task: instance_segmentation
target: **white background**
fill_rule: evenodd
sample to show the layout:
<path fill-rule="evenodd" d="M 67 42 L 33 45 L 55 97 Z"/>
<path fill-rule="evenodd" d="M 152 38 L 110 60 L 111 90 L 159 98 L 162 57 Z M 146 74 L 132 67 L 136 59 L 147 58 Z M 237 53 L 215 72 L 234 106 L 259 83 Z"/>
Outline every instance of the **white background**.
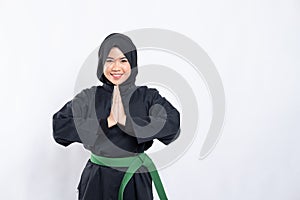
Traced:
<path fill-rule="evenodd" d="M 160 172 L 171 200 L 191 199 L 212 200 L 266 200 L 300 200 L 300 147 L 299 143 L 300 85 L 299 77 L 300 73 L 300 23 L 300 1 L 285 0 L 241 1 L 237 0 L 223 1 L 219 0 L 205 1 L 142 1 L 138 0 L 122 1 L 70 1 L 40 1 L 36 0 L 18 1 L 0 0 L 0 7 L 1 126 L 1 168 L 0 199 L 29 200 L 69 200 L 76 199 L 76 188 L 88 154 L 79 144 L 73 144 L 67 148 L 57 145 L 52 138 L 52 115 L 74 96 L 74 85 L 81 66 L 89 54 L 101 43 L 105 36 L 112 32 L 124 32 L 141 28 L 155 28 L 168 29 L 181 33 L 198 43 L 207 53 L 215 64 L 223 81 L 226 97 L 226 119 L 222 135 L 214 151 L 204 160 L 198 159 L 201 146 L 207 130 L 202 130 L 184 156 L 172 165 Z M 201 116 L 211 116 L 210 110 L 204 107 Z M 97 78 L 92 74 L 92 80 Z"/>

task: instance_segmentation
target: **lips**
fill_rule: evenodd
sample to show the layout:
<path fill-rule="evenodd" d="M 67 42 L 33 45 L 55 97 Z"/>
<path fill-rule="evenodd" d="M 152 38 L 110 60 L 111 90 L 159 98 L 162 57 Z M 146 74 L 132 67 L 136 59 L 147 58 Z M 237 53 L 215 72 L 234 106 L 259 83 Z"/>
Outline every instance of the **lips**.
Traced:
<path fill-rule="evenodd" d="M 118 79 L 122 77 L 123 74 L 111 74 L 111 75 L 114 79 Z"/>

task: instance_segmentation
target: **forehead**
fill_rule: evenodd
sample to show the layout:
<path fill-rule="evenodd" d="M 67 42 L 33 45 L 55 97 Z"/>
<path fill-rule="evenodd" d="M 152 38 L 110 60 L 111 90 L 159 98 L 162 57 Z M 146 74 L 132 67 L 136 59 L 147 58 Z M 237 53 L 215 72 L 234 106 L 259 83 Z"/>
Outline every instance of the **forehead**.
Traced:
<path fill-rule="evenodd" d="M 115 58 L 125 57 L 125 56 L 121 50 L 117 47 L 113 47 L 110 51 L 108 55 L 108 57 Z"/>

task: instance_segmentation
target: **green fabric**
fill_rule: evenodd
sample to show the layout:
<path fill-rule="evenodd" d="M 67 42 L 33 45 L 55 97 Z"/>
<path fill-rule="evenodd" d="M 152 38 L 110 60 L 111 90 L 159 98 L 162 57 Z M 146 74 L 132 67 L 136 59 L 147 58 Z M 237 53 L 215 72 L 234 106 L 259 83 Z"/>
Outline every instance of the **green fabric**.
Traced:
<path fill-rule="evenodd" d="M 123 200 L 123 194 L 126 186 L 134 174 L 141 166 L 145 166 L 148 170 L 154 183 L 156 189 L 160 199 L 163 200 L 167 200 L 167 197 L 162 184 L 161 180 L 154 164 L 150 157 L 147 154 L 143 153 L 138 154 L 140 155 L 130 157 L 118 158 L 112 158 L 100 156 L 93 154 L 91 154 L 91 158 L 90 160 L 94 163 L 100 165 L 114 167 L 128 167 L 128 168 L 122 180 L 119 190 L 118 196 L 118 200 Z"/>

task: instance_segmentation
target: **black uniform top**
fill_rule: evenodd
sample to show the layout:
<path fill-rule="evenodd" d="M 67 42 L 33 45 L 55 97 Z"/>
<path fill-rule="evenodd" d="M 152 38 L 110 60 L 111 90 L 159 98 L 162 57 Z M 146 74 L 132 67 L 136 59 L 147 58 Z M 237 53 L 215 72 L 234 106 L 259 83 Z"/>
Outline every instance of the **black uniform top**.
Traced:
<path fill-rule="evenodd" d="M 103 82 L 103 86 L 94 86 L 88 89 L 83 90 L 70 101 L 65 104 L 60 110 L 53 115 L 53 135 L 56 142 L 64 146 L 67 146 L 74 142 L 82 143 L 86 149 L 97 155 L 109 157 L 124 157 L 143 152 L 152 146 L 154 138 L 167 145 L 172 142 L 179 136 L 180 130 L 180 114 L 165 98 L 161 96 L 157 90 L 143 86 L 137 87 L 134 83 L 137 72 L 137 68 L 133 68 L 129 79 L 122 83 L 119 87 L 126 118 L 125 126 L 118 124 L 108 128 L 107 119 L 110 113 L 111 108 L 114 85 L 106 79 L 102 74 L 99 79 Z M 114 168 L 97 165 L 88 160 L 83 172 L 78 186 L 79 194 L 79 199 L 90 200 L 117 200 L 120 184 L 125 172 Z M 141 166 L 140 172 L 145 173 L 135 173 L 133 177 L 125 188 L 124 195 L 124 200 L 144 200 L 153 199 L 151 178 L 149 173 Z"/>
<path fill-rule="evenodd" d="M 180 131 L 179 127 L 180 117 L 178 111 L 163 97 L 159 93 L 156 89 L 150 89 L 145 86 L 137 87 L 132 87 L 125 92 L 128 95 L 132 90 L 132 95 L 129 101 L 129 106 L 125 107 L 125 111 L 127 117 L 125 126 L 123 127 L 119 124 L 108 129 L 107 118 L 110 113 L 111 103 L 112 99 L 113 85 L 104 84 L 103 86 L 94 86 L 89 89 L 84 90 L 75 96 L 73 100 L 66 103 L 53 117 L 53 136 L 57 143 L 66 146 L 74 142 L 78 142 L 83 143 L 84 147 L 88 149 L 95 154 L 110 157 L 120 157 L 129 156 L 135 153 L 143 152 L 148 149 L 156 138 L 165 144 L 168 144 L 177 138 Z M 118 191 L 124 172 L 116 169 L 96 165 L 88 161 L 83 173 L 78 187 L 79 191 L 79 199 L 92 200 L 100 200 L 117 199 Z M 124 193 L 124 200 L 145 199 L 152 199 L 152 193 L 151 178 L 148 173 L 136 173 L 127 186 Z M 164 126 L 157 132 L 158 130 L 150 131 L 157 128 L 148 125 L 161 123 Z M 161 110 L 152 107 L 156 104 L 162 105 Z M 143 131 L 143 127 L 149 131 L 148 138 Z M 122 101 L 126 100 L 123 92 Z M 140 130 L 142 135 L 139 134 L 136 130 Z"/>

